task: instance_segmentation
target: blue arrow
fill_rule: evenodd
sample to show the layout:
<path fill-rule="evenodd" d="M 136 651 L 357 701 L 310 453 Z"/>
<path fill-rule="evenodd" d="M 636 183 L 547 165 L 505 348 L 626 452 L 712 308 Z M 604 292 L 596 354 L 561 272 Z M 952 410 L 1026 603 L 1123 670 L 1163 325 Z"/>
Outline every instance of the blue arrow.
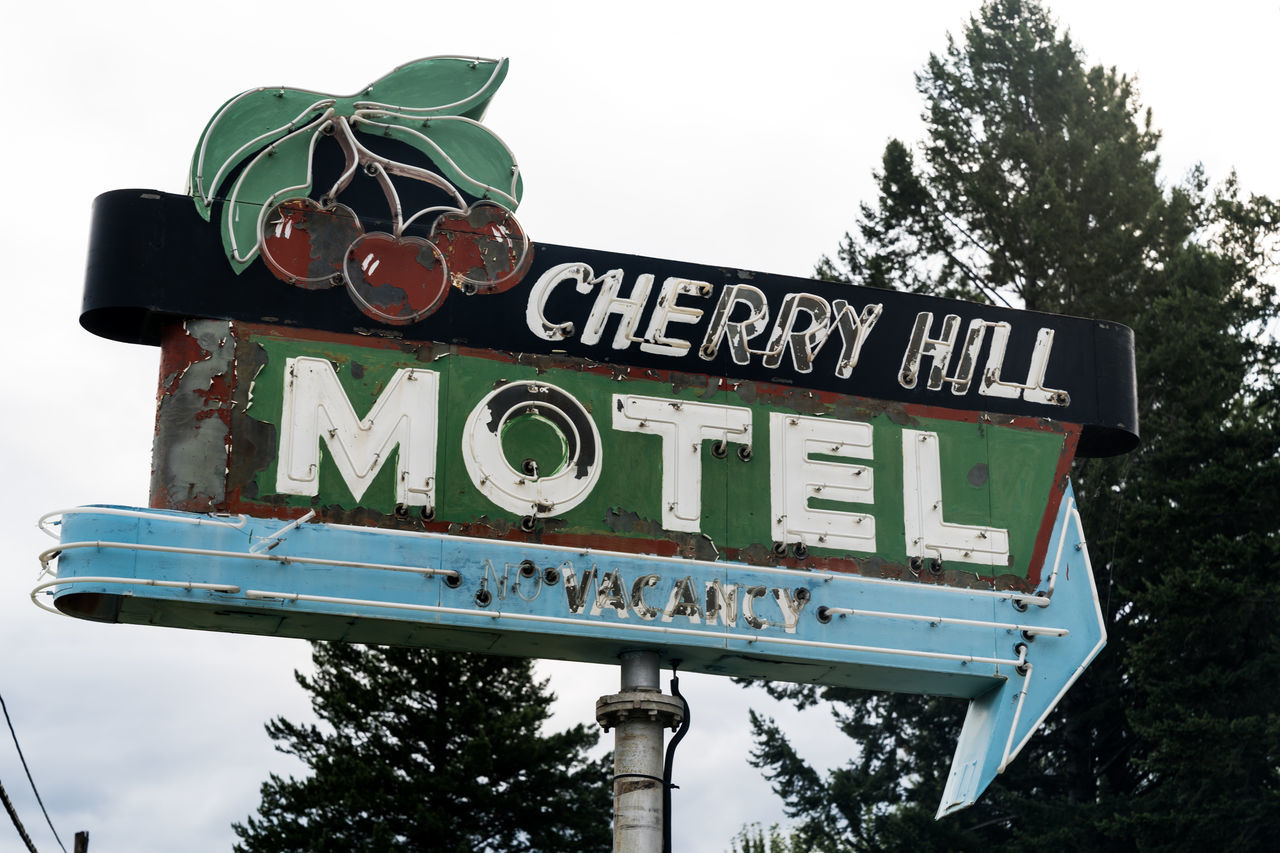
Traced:
<path fill-rule="evenodd" d="M 1032 639 L 1026 643 L 1025 663 L 999 685 L 971 701 L 937 814 L 939 818 L 972 804 L 1014 758 L 1106 643 L 1106 632 L 1091 565 L 1072 488 L 1068 485 L 1053 531 L 1042 592 L 1047 604 L 1042 608 L 1071 633 L 1050 643 Z"/>
<path fill-rule="evenodd" d="M 683 670 L 961 697 L 972 700 L 940 815 L 970 804 L 1015 754 L 1102 643 L 1102 626 L 1072 495 L 1069 489 L 1058 514 L 1041 591 L 1034 595 L 851 575 L 311 522 L 309 516 L 289 522 L 271 519 L 211 517 L 171 511 L 89 507 L 62 513 L 59 532 L 41 524 L 61 541 L 40 557 L 48 572 L 56 558 L 57 576 L 38 584 L 32 600 L 52 596 L 58 610 L 90 619 L 357 642 L 406 644 L 608 663 L 625 651 L 648 648 L 682 660 Z"/>

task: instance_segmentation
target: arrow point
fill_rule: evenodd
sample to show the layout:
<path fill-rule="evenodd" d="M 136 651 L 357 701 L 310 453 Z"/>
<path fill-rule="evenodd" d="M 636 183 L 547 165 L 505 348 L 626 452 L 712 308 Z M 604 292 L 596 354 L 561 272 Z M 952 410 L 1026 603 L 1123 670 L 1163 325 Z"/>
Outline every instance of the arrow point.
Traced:
<path fill-rule="evenodd" d="M 1105 643 L 1105 626 L 1073 491 L 1069 483 L 1058 512 L 1042 577 L 1046 579 L 1043 590 L 1049 597 L 1047 606 L 1029 608 L 1021 617 L 1025 623 L 1066 628 L 1065 636 L 1041 635 L 1026 644 L 1025 665 L 1010 669 L 1003 682 L 983 695 L 972 698 L 937 814 L 937 819 L 971 805 L 999 773 L 1012 761 Z"/>
<path fill-rule="evenodd" d="M 998 741 L 1001 755 L 1007 738 L 1000 737 L 1001 731 L 1008 732 L 1010 722 L 1005 714 L 1001 714 L 1002 706 L 1009 704 L 1010 682 L 1006 682 L 971 701 L 936 817 L 938 819 L 972 805 L 999 771 L 999 760 L 992 762 L 993 745 Z"/>
<path fill-rule="evenodd" d="M 974 789 L 973 781 L 977 770 L 977 762 L 969 762 L 960 767 L 953 764 L 945 791 L 934 819 L 940 819 L 973 804 L 976 794 L 971 795 L 962 792 Z"/>

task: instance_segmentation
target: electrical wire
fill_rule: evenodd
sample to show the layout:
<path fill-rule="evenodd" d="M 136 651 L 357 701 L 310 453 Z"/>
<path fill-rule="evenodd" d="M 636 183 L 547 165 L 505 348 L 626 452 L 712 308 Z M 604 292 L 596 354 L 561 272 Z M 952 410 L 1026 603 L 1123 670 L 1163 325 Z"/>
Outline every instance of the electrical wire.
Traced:
<path fill-rule="evenodd" d="M 2 695 L 0 695 L 0 710 L 2 710 L 16 749 L 32 790 L 51 831 L 63 852 L 66 853 L 66 849 L 54 827 L 35 784 L 19 743 L 17 736 Z M 21 831 L 21 825 L 11 808 L 6 797 L 6 806 L 10 808 L 10 815 Z M 34 853 L 35 849 L 28 838 L 28 846 Z"/>
<path fill-rule="evenodd" d="M 16 829 L 30 853 L 38 853 L 33 843 L 21 822 L 4 788 L 2 783 L 0 783 L 0 798 Z"/>
<path fill-rule="evenodd" d="M 683 703 L 683 716 L 680 728 L 667 745 L 665 756 L 663 782 L 663 853 L 672 853 L 672 788 L 679 787 L 672 784 L 673 765 L 676 748 L 687 733 L 691 722 L 690 707 L 686 698 L 680 693 L 677 672 L 679 661 L 672 661 L 672 676 L 670 684 L 671 693 Z"/>

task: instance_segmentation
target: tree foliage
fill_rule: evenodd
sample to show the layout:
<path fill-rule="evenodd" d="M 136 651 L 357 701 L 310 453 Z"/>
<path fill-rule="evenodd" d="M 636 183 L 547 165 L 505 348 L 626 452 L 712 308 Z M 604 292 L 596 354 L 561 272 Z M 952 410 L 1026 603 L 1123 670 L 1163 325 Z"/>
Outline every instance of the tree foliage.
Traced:
<path fill-rule="evenodd" d="M 1130 77 L 1086 62 L 1045 8 L 1030 0 L 992 0 L 917 75 L 927 133 L 917 147 L 890 141 L 876 177 L 880 197 L 862 208 L 857 229 L 817 271 L 826 278 L 1119 321 L 1135 329 L 1142 445 L 1124 458 L 1078 460 L 1072 473 L 1107 620 L 1109 644 L 1020 756 L 974 807 L 936 823 L 933 818 L 966 706 L 956 700 L 777 685 L 770 692 L 804 705 L 827 700 L 858 757 L 824 777 L 803 762 L 771 720 L 755 717 L 756 759 L 797 820 L 803 850 L 1086 850 L 1269 849 L 1266 831 L 1280 824 L 1280 717 L 1272 700 L 1280 677 L 1280 582 L 1273 568 L 1280 560 L 1280 452 L 1276 346 L 1267 326 L 1275 320 L 1279 207 L 1266 198 L 1245 196 L 1233 176 L 1213 189 L 1198 170 L 1172 189 L 1159 182 L 1158 135 Z"/>
<path fill-rule="evenodd" d="M 312 706 L 325 727 L 300 725 L 278 717 L 266 725 L 279 750 L 299 757 L 311 770 L 309 777 L 284 779 L 273 773 L 262 786 L 258 814 L 234 826 L 242 853 L 388 851 L 462 853 L 604 849 L 610 844 L 611 794 L 608 759 L 589 760 L 586 755 L 599 736 L 582 725 L 553 735 L 541 732 L 554 697 L 534 677 L 530 660 L 392 647 L 316 644 L 313 651 L 315 676 L 295 674 L 299 684 L 312 695 Z"/>
<path fill-rule="evenodd" d="M 794 839 L 786 837 L 776 822 L 769 827 L 767 836 L 763 827 L 758 822 L 743 828 L 731 843 L 731 853 L 797 853 L 798 848 L 793 845 Z"/>

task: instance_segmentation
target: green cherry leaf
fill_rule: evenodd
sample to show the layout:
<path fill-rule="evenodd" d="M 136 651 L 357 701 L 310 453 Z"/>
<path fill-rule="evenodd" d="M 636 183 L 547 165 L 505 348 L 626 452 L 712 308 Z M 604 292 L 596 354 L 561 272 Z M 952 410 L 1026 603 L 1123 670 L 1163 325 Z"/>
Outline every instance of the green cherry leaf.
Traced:
<path fill-rule="evenodd" d="M 447 56 L 438 56 L 418 60 L 402 65 L 370 85 L 354 97 L 342 99 L 340 111 L 346 114 L 365 109 L 378 109 L 401 113 L 460 116 L 480 121 L 490 100 L 506 77 L 509 63 L 506 59 L 497 60 Z"/>
<path fill-rule="evenodd" d="M 522 181 L 512 152 L 498 136 L 479 123 L 468 118 L 456 116 L 439 116 L 427 117 L 374 110 L 360 110 L 353 118 L 352 123 L 356 130 L 365 134 L 390 137 L 410 145 L 428 157 L 448 180 L 460 189 L 474 196 L 490 199 L 512 211 L 517 207 L 522 194 Z"/>
<path fill-rule="evenodd" d="M 287 135 L 260 151 L 246 165 L 229 192 L 222 217 L 222 237 L 225 250 L 237 274 L 243 271 L 258 253 L 262 216 L 280 199 L 309 195 L 312 187 L 312 159 L 315 145 L 327 118 L 314 122 Z"/>
<path fill-rule="evenodd" d="M 201 216 L 209 221 L 214 200 L 233 171 L 256 153 L 302 127 L 310 125 L 331 113 L 336 100 L 322 93 L 279 87 L 250 90 L 231 99 L 220 108 L 203 131 L 192 158 L 188 189 Z"/>

